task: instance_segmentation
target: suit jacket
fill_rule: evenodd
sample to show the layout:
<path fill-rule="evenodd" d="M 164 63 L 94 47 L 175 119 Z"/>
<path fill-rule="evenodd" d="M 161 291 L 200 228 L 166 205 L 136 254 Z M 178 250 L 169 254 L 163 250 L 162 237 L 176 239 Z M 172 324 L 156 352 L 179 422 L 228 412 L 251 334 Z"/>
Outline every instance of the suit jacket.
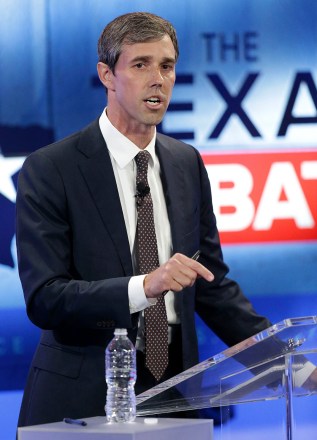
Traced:
<path fill-rule="evenodd" d="M 17 241 L 20 277 L 23 287 L 28 315 L 32 322 L 42 329 L 42 336 L 33 360 L 24 394 L 19 422 L 20 426 L 60 420 L 64 417 L 86 417 L 104 414 L 106 387 L 104 379 L 104 350 L 113 335 L 114 328 L 128 328 L 131 340 L 135 342 L 139 314 L 130 315 L 128 297 L 128 282 L 133 273 L 129 244 L 119 197 L 108 151 L 97 120 L 86 128 L 61 141 L 38 150 L 27 158 L 19 176 L 17 200 Z M 195 310 L 212 330 L 220 336 L 228 345 L 232 345 L 268 327 L 270 322 L 257 314 L 236 283 L 226 277 L 228 269 L 223 261 L 212 203 L 208 177 L 200 155 L 193 147 L 158 133 L 155 147 L 161 165 L 162 181 L 172 233 L 173 251 L 191 256 L 197 249 L 201 250 L 200 261 L 214 273 L 215 279 L 211 284 L 198 279 L 196 285 L 177 294 L 181 312 L 183 367 L 188 368 L 198 362 L 198 350 L 195 326 Z"/>

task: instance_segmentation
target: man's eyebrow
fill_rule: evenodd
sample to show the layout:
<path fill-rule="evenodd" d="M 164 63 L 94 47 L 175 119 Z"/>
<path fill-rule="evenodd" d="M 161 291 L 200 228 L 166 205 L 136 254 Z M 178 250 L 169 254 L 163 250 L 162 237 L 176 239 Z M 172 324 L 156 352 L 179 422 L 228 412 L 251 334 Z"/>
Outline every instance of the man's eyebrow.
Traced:
<path fill-rule="evenodd" d="M 171 57 L 166 57 L 164 58 L 163 58 L 162 62 L 165 63 L 171 63 L 176 64 L 176 62 L 175 58 Z"/>
<path fill-rule="evenodd" d="M 131 60 L 131 63 L 143 61 L 145 62 L 149 61 L 152 57 L 151 56 L 141 55 L 139 56 L 137 56 Z"/>
<path fill-rule="evenodd" d="M 131 60 L 131 63 L 142 62 L 148 62 L 152 60 L 153 58 L 153 56 L 149 55 L 139 55 L 141 56 L 137 56 Z M 175 58 L 171 57 L 164 57 L 161 61 L 161 63 L 171 63 L 176 64 L 176 62 Z"/>

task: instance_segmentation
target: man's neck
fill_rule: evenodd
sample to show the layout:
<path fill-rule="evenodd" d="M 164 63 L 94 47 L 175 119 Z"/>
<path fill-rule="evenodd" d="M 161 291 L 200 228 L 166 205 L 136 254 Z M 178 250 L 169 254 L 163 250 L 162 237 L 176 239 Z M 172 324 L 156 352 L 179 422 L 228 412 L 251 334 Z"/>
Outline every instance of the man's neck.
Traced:
<path fill-rule="evenodd" d="M 107 107 L 107 116 L 112 125 L 121 133 L 137 146 L 141 149 L 145 149 L 152 139 L 155 133 L 155 126 L 148 125 L 139 123 L 133 121 L 125 122 L 120 121 Z"/>

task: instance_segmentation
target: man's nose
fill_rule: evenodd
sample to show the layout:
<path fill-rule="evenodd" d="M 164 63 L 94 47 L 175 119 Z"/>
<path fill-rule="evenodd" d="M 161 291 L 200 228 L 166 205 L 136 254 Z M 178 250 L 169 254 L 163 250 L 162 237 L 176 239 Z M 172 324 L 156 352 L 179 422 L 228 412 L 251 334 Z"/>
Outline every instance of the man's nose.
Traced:
<path fill-rule="evenodd" d="M 163 82 L 164 79 L 160 68 L 153 68 L 151 72 L 151 85 L 154 86 L 160 86 L 164 83 Z"/>

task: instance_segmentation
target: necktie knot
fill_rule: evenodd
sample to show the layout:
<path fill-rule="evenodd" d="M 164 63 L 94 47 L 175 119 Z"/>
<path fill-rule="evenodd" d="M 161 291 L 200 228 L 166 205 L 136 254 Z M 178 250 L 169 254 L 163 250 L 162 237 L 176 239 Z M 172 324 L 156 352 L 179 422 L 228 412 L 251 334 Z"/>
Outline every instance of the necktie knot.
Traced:
<path fill-rule="evenodd" d="M 148 165 L 150 157 L 150 153 L 147 151 L 140 151 L 135 157 L 138 173 L 141 173 L 142 175 L 147 174 Z"/>

